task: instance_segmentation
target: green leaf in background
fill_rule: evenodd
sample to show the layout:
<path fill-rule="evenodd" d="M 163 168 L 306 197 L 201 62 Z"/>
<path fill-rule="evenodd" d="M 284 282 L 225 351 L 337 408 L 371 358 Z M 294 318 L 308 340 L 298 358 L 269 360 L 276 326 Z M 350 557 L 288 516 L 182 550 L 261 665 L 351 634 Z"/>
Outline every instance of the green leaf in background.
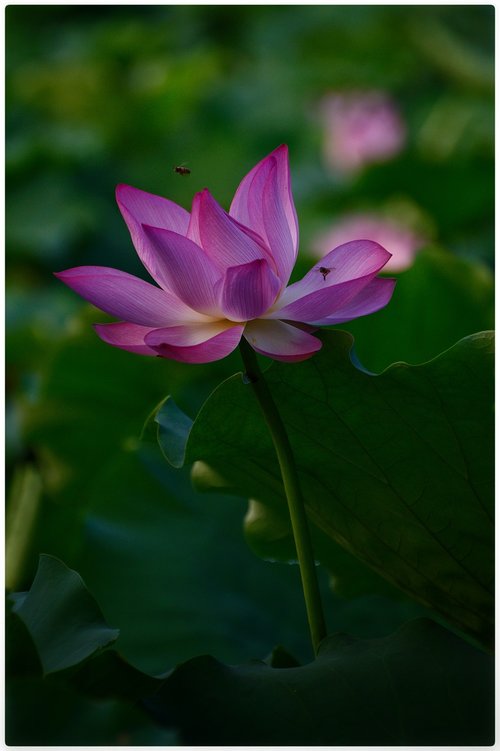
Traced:
<path fill-rule="evenodd" d="M 185 745 L 244 746 L 320 746 L 491 745 L 494 733 L 493 660 L 434 622 L 424 619 L 410 622 L 396 633 L 382 639 L 361 640 L 342 634 L 328 637 L 322 644 L 318 658 L 304 667 L 273 668 L 263 663 L 227 667 L 209 656 L 196 658 L 176 668 L 156 697 L 145 702 L 156 717 L 179 728 L 182 741 Z"/>
<path fill-rule="evenodd" d="M 34 582 L 29 592 L 23 597 L 18 597 L 13 609 L 28 629 L 35 645 L 45 674 L 65 669 L 80 662 L 97 650 L 108 645 L 118 637 L 119 631 L 108 626 L 97 604 L 88 591 L 80 576 L 56 558 L 42 554 Z"/>
<path fill-rule="evenodd" d="M 366 316 L 339 327 L 352 332 L 356 342 L 356 353 L 364 367 L 378 373 L 394 362 L 402 361 L 414 364 L 425 362 L 452 346 L 458 340 L 479 331 L 488 330 L 494 328 L 494 285 L 492 272 L 484 266 L 454 256 L 442 250 L 429 248 L 418 254 L 413 266 L 399 275 L 393 298 L 388 306 L 374 315 Z"/>
<path fill-rule="evenodd" d="M 440 613 L 452 623 L 487 644 L 491 644 L 493 611 L 492 334 L 485 333 L 466 338 L 436 359 L 422 366 L 394 365 L 378 377 L 356 369 L 351 360 L 352 337 L 342 331 L 324 334 L 322 351 L 311 360 L 292 366 L 275 363 L 265 374 L 290 437 L 310 518 L 323 532 L 411 596 Z M 236 374 L 215 390 L 196 418 L 187 443 L 187 462 L 205 462 L 233 488 L 284 514 L 285 505 L 279 471 L 268 433 L 251 391 Z"/>

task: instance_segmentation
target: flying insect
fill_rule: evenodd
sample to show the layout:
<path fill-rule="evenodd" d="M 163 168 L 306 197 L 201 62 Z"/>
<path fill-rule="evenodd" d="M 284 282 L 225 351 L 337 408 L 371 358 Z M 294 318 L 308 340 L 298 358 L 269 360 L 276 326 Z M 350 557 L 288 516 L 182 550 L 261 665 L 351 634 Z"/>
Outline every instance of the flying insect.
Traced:
<path fill-rule="evenodd" d="M 191 171 L 184 163 L 182 164 L 174 167 L 173 170 L 176 173 L 183 176 L 191 174 Z"/>

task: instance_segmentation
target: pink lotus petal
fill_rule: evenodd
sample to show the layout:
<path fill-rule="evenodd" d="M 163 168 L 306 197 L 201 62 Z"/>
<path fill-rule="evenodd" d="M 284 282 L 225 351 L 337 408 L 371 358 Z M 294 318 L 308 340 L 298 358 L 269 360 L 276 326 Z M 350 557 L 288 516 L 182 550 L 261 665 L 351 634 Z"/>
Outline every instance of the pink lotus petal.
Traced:
<path fill-rule="evenodd" d="M 230 208 L 230 215 L 246 226 L 250 227 L 260 235 L 264 237 L 266 233 L 264 216 L 263 193 L 264 186 L 269 176 L 269 170 L 270 166 L 276 165 L 277 173 L 277 195 L 282 207 L 289 229 L 294 257 L 296 256 L 298 245 L 298 223 L 292 194 L 288 158 L 288 149 L 286 145 L 281 145 L 254 167 L 242 180 L 236 192 Z M 275 249 L 270 245 L 273 254 Z"/>
<path fill-rule="evenodd" d="M 277 271 L 283 286 L 287 284 L 296 260 L 297 253 L 290 232 L 290 227 L 286 215 L 282 192 L 278 180 L 279 176 L 276 162 L 271 167 L 265 183 L 262 198 L 263 209 L 262 213 L 268 247 L 271 249 L 276 263 Z"/>
<path fill-rule="evenodd" d="M 224 278 L 218 285 L 219 303 L 225 317 L 235 321 L 245 321 L 256 318 L 266 311 L 274 302 L 281 287 L 280 281 L 264 259 L 259 259 L 243 265 L 227 268 Z"/>
<path fill-rule="evenodd" d="M 200 209 L 202 202 L 202 193 L 198 193 L 194 195 L 189 225 L 187 233 L 188 238 L 201 247 L 202 245 L 200 230 Z M 266 257 L 269 259 L 270 252 L 265 247 L 265 242 L 261 236 L 260 236 L 250 228 L 241 226 L 239 223 L 235 222 L 236 226 L 243 231 L 244 235 L 248 237 L 256 243 L 265 253 Z M 274 261 L 272 261 L 272 265 L 274 266 Z"/>
<path fill-rule="evenodd" d="M 199 203 L 199 230 L 203 248 L 219 268 L 223 270 L 230 267 L 248 263 L 255 260 L 265 258 L 272 263 L 274 263 L 268 250 L 256 241 L 255 235 L 251 235 L 236 221 L 225 212 L 206 189 L 200 194 Z"/>
<path fill-rule="evenodd" d="M 127 273 L 112 268 L 95 266 L 74 267 L 54 275 L 89 302 L 111 315 L 130 322 L 145 326 L 157 327 L 182 322 L 204 320 L 204 316 L 190 308 L 174 296 L 153 285 Z"/>
<path fill-rule="evenodd" d="M 188 211 L 170 200 L 141 190 L 125 184 L 119 184 L 116 189 L 116 197 L 119 208 L 127 213 L 125 220 L 128 225 L 128 217 L 132 218 L 135 224 L 144 224 L 170 230 L 185 235 L 189 224 L 190 216 Z"/>
<path fill-rule="evenodd" d="M 266 238 L 266 229 L 263 216 L 263 197 L 264 189 L 272 168 L 276 166 L 276 161 L 273 155 L 269 155 L 258 164 L 240 184 L 237 190 L 230 207 L 230 215 L 246 227 L 250 227 L 262 237 Z"/>
<path fill-rule="evenodd" d="M 390 257 L 389 253 L 376 243 L 363 240 L 348 243 L 332 251 L 313 267 L 303 279 L 287 288 L 273 309 L 263 316 L 267 319 L 282 319 L 312 323 L 331 317 L 339 310 L 350 303 L 369 283 Z"/>
<path fill-rule="evenodd" d="M 143 225 L 143 231 L 151 245 L 155 249 L 161 268 L 162 278 L 166 280 L 169 289 L 187 305 L 192 308 L 205 314 L 220 317 L 220 313 L 215 292 L 215 287 L 222 275 L 213 262 L 204 252 L 201 248 L 189 239 L 171 231 Z"/>
<path fill-rule="evenodd" d="M 168 288 L 163 278 L 162 269 L 158 262 L 156 251 L 150 245 L 142 230 L 142 224 L 165 229 L 185 235 L 188 229 L 190 217 L 189 212 L 168 199 L 122 184 L 117 186 L 116 193 L 117 203 L 130 232 L 133 243 L 142 262 L 153 278 L 163 287 Z"/>
<path fill-rule="evenodd" d="M 313 325 L 318 321 L 329 318 L 348 304 L 369 285 L 374 275 L 369 275 L 335 285 L 325 285 L 323 288 L 307 294 L 282 308 L 279 307 L 280 301 L 275 309 L 263 316 L 267 319 L 281 319 L 307 323 Z"/>
<path fill-rule="evenodd" d="M 200 247 L 202 247 L 201 237 L 199 227 L 199 221 L 201 198 L 201 193 L 196 193 L 193 199 L 189 224 L 187 232 L 187 237 Z"/>
<path fill-rule="evenodd" d="M 317 352 L 322 346 L 321 341 L 305 331 L 282 321 L 268 320 L 259 319 L 248 323 L 245 328 L 244 335 L 248 342 L 256 351 L 273 359 L 288 362 L 297 362 L 307 359 Z"/>
<path fill-rule="evenodd" d="M 181 326 L 158 329 L 149 333 L 146 337 L 146 344 L 155 350 L 160 356 L 186 363 L 204 363 L 222 359 L 232 352 L 238 345 L 244 329 L 243 325 L 232 324 L 226 321 L 190 326 Z"/>
<path fill-rule="evenodd" d="M 374 278 L 351 301 L 336 311 L 334 315 L 314 321 L 312 325 L 327 325 L 340 324 L 368 314 L 374 313 L 387 305 L 391 298 L 396 284 L 396 280 L 387 278 Z"/>
<path fill-rule="evenodd" d="M 289 286 L 282 295 L 280 302 L 282 307 L 310 293 L 324 289 L 328 287 L 370 275 L 375 275 L 389 260 L 391 256 L 382 246 L 370 240 L 358 240 L 341 245 L 333 250 L 316 263 L 303 279 Z"/>
<path fill-rule="evenodd" d="M 149 327 L 123 322 L 118 323 L 104 324 L 94 324 L 94 328 L 99 337 L 108 344 L 137 354 L 153 356 L 158 356 L 157 352 L 146 345 L 144 341 L 144 337 L 153 330 Z"/>

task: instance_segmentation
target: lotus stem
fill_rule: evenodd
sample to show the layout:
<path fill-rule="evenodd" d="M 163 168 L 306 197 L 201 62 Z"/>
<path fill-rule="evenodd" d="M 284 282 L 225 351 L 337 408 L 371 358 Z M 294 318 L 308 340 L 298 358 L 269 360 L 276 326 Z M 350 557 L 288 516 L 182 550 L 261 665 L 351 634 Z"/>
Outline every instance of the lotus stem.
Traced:
<path fill-rule="evenodd" d="M 279 464 L 290 516 L 293 534 L 299 565 L 312 645 L 316 656 L 320 643 L 326 635 L 326 629 L 309 527 L 298 475 L 292 450 L 285 427 L 271 393 L 259 366 L 255 352 L 243 337 L 240 343 L 240 350 L 248 380 L 257 398 L 272 438 Z"/>

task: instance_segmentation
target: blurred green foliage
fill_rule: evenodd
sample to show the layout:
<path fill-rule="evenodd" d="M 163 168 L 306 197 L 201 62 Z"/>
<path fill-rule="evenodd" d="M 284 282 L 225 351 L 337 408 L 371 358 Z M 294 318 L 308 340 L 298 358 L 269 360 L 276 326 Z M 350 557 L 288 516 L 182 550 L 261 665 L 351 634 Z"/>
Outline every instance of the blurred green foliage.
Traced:
<path fill-rule="evenodd" d="M 477 327 L 491 325 L 491 270 L 493 254 L 493 86 L 494 8 L 481 6 L 10 6 L 6 10 L 7 475 L 10 487 L 8 531 L 15 530 L 8 585 L 13 589 L 29 588 L 40 552 L 56 554 L 82 572 L 113 627 L 121 627 L 124 651 L 131 660 L 155 668 L 211 649 L 219 659 L 242 659 L 283 637 L 291 648 L 304 649 L 301 604 L 294 567 L 269 566 L 251 556 L 239 531 L 246 504 L 198 497 L 163 467 L 158 450 L 136 448 L 145 416 L 170 391 L 184 410 L 193 416 L 215 385 L 240 367 L 237 354 L 220 363 L 195 367 L 135 356 L 107 347 L 94 336 L 89 323 L 107 319 L 87 306 L 52 277 L 52 272 L 80 264 L 110 265 L 145 277 L 113 198 L 115 186 L 121 181 L 170 198 L 188 208 L 194 193 L 206 186 L 226 207 L 245 172 L 280 143 L 288 142 L 302 248 L 296 276 L 307 270 L 312 237 L 346 211 L 391 209 L 412 219 L 444 254 L 425 256 L 417 267 L 401 275 L 402 294 L 394 300 L 412 320 L 411 336 L 404 336 L 397 307 L 370 324 L 356 323 L 357 350 L 370 367 L 383 367 L 393 355 L 415 361 L 434 355 Z M 90 702 L 62 692 L 30 677 L 12 683 L 7 715 L 13 744 L 121 743 L 126 738 L 151 745 L 168 743 L 165 735 L 118 703 Z M 329 91 L 385 89 L 398 105 L 409 131 L 406 147 L 393 161 L 372 166 L 349 180 L 330 173 L 323 161 L 320 102 Z M 366 636 L 386 633 L 412 612 L 413 605 L 380 598 L 358 598 L 336 606 L 335 626 Z M 189 562 L 178 581 L 172 562 L 183 552 L 183 535 L 190 536 Z M 398 347 L 377 349 L 377 339 L 384 337 L 385 320 Z M 431 283 L 432 313 L 425 313 L 427 282 L 437 268 L 440 276 Z M 188 178 L 175 174 L 172 167 L 185 162 L 192 171 Z M 239 570 L 227 571 L 225 539 Z M 274 586 L 287 594 L 285 607 L 274 601 Z M 291 615 L 282 633 L 277 633 L 283 609 Z M 27 712 L 41 719 L 27 728 L 22 721 Z M 177 611 L 182 615 L 164 631 L 164 620 Z M 72 721 L 58 724 L 58 706 Z M 192 598 L 182 598 L 192 583 Z"/>

